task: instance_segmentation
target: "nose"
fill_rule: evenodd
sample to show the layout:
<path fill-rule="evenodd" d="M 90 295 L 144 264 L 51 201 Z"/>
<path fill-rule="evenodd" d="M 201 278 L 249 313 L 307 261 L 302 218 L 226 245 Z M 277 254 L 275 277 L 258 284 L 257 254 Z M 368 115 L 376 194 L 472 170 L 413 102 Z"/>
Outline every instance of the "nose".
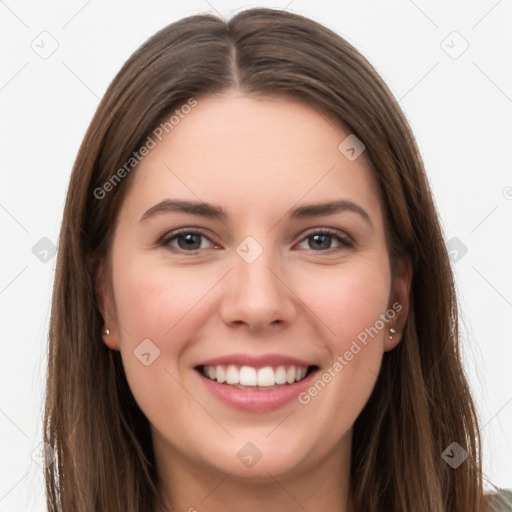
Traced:
<path fill-rule="evenodd" d="M 292 322 L 297 313 L 296 303 L 297 299 L 285 277 L 284 273 L 267 251 L 264 251 L 255 262 L 249 263 L 235 254 L 234 266 L 223 284 L 224 288 L 220 311 L 221 319 L 230 327 L 243 325 L 253 332 L 274 328 L 279 325 L 283 326 Z"/>

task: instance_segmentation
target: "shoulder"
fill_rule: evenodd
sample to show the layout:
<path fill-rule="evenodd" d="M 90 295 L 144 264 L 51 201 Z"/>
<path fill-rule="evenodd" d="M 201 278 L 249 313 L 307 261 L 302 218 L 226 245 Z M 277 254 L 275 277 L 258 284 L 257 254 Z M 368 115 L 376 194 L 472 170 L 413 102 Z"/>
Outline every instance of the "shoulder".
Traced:
<path fill-rule="evenodd" d="M 489 512 L 512 512 L 512 489 L 499 489 L 498 492 L 486 495 L 489 506 Z"/>

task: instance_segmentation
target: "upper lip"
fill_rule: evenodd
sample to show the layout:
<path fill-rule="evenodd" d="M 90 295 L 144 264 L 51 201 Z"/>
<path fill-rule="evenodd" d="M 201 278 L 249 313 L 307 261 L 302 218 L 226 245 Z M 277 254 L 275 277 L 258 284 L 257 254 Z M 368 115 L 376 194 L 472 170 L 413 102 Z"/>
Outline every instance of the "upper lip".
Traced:
<path fill-rule="evenodd" d="M 256 368 L 262 368 L 268 366 L 291 366 L 306 367 L 313 366 L 313 363 L 285 355 L 275 354 L 260 355 L 238 354 L 231 354 L 210 359 L 203 361 L 195 366 L 208 366 L 227 365 L 248 366 Z"/>

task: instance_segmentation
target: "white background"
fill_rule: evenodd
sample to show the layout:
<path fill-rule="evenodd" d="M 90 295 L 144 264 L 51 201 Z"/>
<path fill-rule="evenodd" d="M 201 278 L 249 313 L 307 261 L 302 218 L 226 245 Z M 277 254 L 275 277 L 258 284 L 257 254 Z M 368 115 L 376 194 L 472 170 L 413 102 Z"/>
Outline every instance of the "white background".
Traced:
<path fill-rule="evenodd" d="M 416 135 L 428 171 L 447 242 L 455 237 L 467 247 L 467 253 L 453 264 L 464 317 L 463 331 L 466 366 L 479 410 L 484 441 L 484 468 L 491 481 L 500 486 L 512 488 L 512 340 L 510 332 L 512 313 L 512 222 L 512 0 L 454 1 L 426 0 L 362 1 L 292 0 L 287 9 L 314 18 L 346 38 L 368 58 L 400 101 Z M 48 325 L 55 257 L 42 262 L 31 250 L 44 236 L 57 245 L 67 183 L 77 150 L 98 103 L 108 85 L 130 54 L 158 29 L 185 16 L 215 10 L 226 18 L 248 6 L 286 7 L 288 1 L 249 3 L 223 0 L 176 2 L 154 0 L 149 2 L 84 0 L 35 2 L 0 0 L 0 136 L 0 224 L 1 228 L 0 277 L 1 344 L 0 369 L 0 512 L 44 511 L 42 471 L 32 455 L 40 443 Z M 59 46 L 49 58 L 42 59 L 31 47 L 51 48 L 52 43 Z M 466 43 L 469 48 L 455 59 Z"/>

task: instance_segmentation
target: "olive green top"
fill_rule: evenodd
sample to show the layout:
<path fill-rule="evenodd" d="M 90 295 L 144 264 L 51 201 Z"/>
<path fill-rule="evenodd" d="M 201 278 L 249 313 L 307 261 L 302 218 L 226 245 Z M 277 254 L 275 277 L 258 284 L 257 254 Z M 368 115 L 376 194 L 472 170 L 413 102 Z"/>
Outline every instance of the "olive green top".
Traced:
<path fill-rule="evenodd" d="M 512 512 L 512 489 L 500 489 L 498 493 L 493 493 L 491 498 L 491 502 L 492 506 L 490 510 L 493 512 Z"/>

